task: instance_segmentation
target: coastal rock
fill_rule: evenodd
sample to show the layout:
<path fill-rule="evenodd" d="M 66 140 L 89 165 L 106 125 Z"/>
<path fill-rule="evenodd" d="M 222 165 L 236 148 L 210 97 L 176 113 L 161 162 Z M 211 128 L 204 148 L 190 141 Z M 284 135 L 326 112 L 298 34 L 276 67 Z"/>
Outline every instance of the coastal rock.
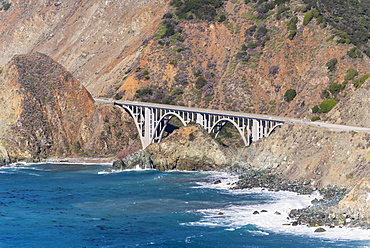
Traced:
<path fill-rule="evenodd" d="M 290 213 L 290 217 L 297 219 L 298 224 L 308 224 L 313 226 L 330 225 L 341 226 L 345 225 L 366 227 L 370 225 L 368 202 L 370 166 L 369 159 L 370 149 L 369 145 L 370 137 L 369 133 L 336 132 L 321 128 L 304 124 L 295 124 L 285 123 L 281 128 L 277 130 L 268 138 L 253 143 L 248 150 L 247 162 L 251 168 L 242 174 L 236 188 L 266 187 L 275 190 L 287 190 L 305 194 L 318 190 L 325 198 L 313 200 L 311 206 L 305 209 L 295 210 Z"/>
<path fill-rule="evenodd" d="M 134 153 L 122 159 L 114 161 L 113 164 L 113 169 L 116 170 L 121 170 L 137 168 L 146 169 L 150 169 L 154 167 L 149 155 L 145 150 L 141 150 L 139 151 Z"/>
<path fill-rule="evenodd" d="M 163 142 L 150 144 L 145 150 L 132 154 L 121 160 L 114 162 L 114 169 L 131 169 L 138 166 L 141 168 L 148 168 L 148 167 L 162 171 L 171 170 L 182 170 L 197 171 L 216 170 L 224 167 L 230 163 L 225 153 L 219 144 L 215 140 L 211 138 L 209 134 L 200 127 L 196 125 L 182 127 L 176 130 L 162 141 Z"/>
<path fill-rule="evenodd" d="M 152 161 L 156 169 L 161 171 L 172 170 L 187 170 L 191 171 L 198 170 L 202 171 L 219 169 L 226 166 L 229 162 L 220 145 L 215 140 L 211 138 L 209 134 L 200 127 L 196 125 L 183 127 L 176 130 L 160 143 L 154 143 L 148 146 L 146 150 L 150 155 Z"/>
<path fill-rule="evenodd" d="M 352 188 L 352 189 L 339 203 L 336 209 L 337 215 L 341 216 L 340 220 L 341 220 L 341 225 L 348 224 L 346 225 L 354 226 L 365 223 L 369 223 L 368 226 L 370 226 L 370 182 L 369 178 L 364 178 Z M 349 218 L 345 218 L 348 216 Z"/>
<path fill-rule="evenodd" d="M 90 93 L 62 66 L 54 61 L 49 57 L 40 53 L 34 53 L 25 55 L 16 55 L 2 70 L 0 74 L 0 88 L 2 93 L 0 97 L 0 139 L 2 146 L 1 150 L 3 165 L 9 161 L 38 161 L 51 157 L 82 156 L 113 156 L 130 143 L 130 137 L 124 134 L 135 127 L 126 123 L 129 116 L 122 109 L 107 105 L 100 106 L 96 105 Z"/>
<path fill-rule="evenodd" d="M 326 230 L 325 229 L 320 227 L 321 228 L 317 228 L 314 232 L 326 232 Z"/>
<path fill-rule="evenodd" d="M 5 147 L 0 145 L 0 165 L 2 165 L 9 164 L 10 162 L 10 161 L 7 151 Z"/>

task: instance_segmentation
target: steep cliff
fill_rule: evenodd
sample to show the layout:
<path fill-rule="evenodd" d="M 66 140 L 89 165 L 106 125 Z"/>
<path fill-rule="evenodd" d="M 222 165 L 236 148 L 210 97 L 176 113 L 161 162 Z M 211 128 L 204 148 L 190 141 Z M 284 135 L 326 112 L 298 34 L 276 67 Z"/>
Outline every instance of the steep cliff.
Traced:
<path fill-rule="evenodd" d="M 0 66 L 4 65 L 16 54 L 24 54 L 34 51 L 38 51 L 46 54 L 64 66 L 95 96 L 106 95 L 109 91 L 113 92 L 118 83 L 125 75 L 132 62 L 140 52 L 139 47 L 145 39 L 151 36 L 164 13 L 169 0 L 131 0 L 115 1 L 109 0 L 105 1 L 95 0 L 65 0 L 61 1 L 47 0 L 43 1 L 33 0 L 12 0 L 10 8 L 5 11 L 0 11 Z"/>
<path fill-rule="evenodd" d="M 93 156 L 116 155 L 119 151 L 135 141 L 128 135 L 134 127 L 127 124 L 128 115 L 120 109 L 112 106 L 97 106 L 88 91 L 63 67 L 44 54 L 38 53 L 27 55 L 16 55 L 2 70 L 0 76 L 0 85 L 2 93 L 0 100 L 0 138 L 11 161 L 20 160 L 38 160 L 53 156 L 69 156 L 76 155 Z"/>

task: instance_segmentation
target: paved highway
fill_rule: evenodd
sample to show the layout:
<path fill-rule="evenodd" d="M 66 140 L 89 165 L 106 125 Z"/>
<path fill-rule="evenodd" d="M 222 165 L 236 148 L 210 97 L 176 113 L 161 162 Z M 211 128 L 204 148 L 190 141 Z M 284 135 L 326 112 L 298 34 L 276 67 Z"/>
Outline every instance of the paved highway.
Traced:
<path fill-rule="evenodd" d="M 219 110 L 208 109 L 204 108 L 197 108 L 181 106 L 161 104 L 142 102 L 122 100 L 102 99 L 93 99 L 97 102 L 101 102 L 113 104 L 115 103 L 119 104 L 123 104 L 137 106 L 152 107 L 162 109 L 168 109 L 181 111 L 203 113 L 214 114 L 228 116 L 254 118 L 266 120 L 273 120 L 285 122 L 296 123 L 301 123 L 321 127 L 326 128 L 332 131 L 359 132 L 363 132 L 370 133 L 370 128 L 359 127 L 343 125 L 333 124 L 316 121 L 317 122 L 311 122 L 310 120 L 294 118 L 276 116 L 256 114 L 239 112 Z"/>

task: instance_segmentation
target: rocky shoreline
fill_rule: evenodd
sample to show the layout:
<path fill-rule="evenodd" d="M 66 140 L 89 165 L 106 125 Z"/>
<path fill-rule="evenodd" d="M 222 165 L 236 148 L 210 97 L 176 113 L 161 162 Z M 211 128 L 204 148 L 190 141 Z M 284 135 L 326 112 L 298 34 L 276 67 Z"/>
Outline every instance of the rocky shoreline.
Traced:
<path fill-rule="evenodd" d="M 318 190 L 323 199 L 315 199 L 312 201 L 310 206 L 303 209 L 292 209 L 289 215 L 290 221 L 290 225 L 296 226 L 299 225 L 306 225 L 310 227 L 321 227 L 318 232 L 326 231 L 323 227 L 333 228 L 336 227 L 359 227 L 365 229 L 370 229 L 370 224 L 367 220 L 363 220 L 338 211 L 337 206 L 340 202 L 350 190 L 350 187 L 343 187 L 333 186 L 319 187 L 313 186 L 313 181 L 309 180 L 295 180 L 291 181 L 285 178 L 279 173 L 275 173 L 271 171 L 263 169 L 261 170 L 251 168 L 247 169 L 236 166 L 231 166 L 231 167 L 221 170 L 234 175 L 239 175 L 239 180 L 231 189 L 243 189 L 262 188 L 271 191 L 289 191 L 301 194 L 311 194 Z"/>
<path fill-rule="evenodd" d="M 362 181 L 355 179 L 355 175 L 366 173 L 366 166 L 367 162 L 361 160 L 356 164 L 365 166 L 354 166 L 343 167 L 341 162 L 332 156 L 331 160 L 327 159 L 327 153 L 324 147 L 320 148 L 324 159 L 317 161 L 317 148 L 308 147 L 313 153 L 306 152 L 304 161 L 309 165 L 305 168 L 299 153 L 294 154 L 290 151 L 297 145 L 291 145 L 286 152 L 282 151 L 290 140 L 286 133 L 280 132 L 272 139 L 266 139 L 265 143 L 257 142 L 250 147 L 241 149 L 226 149 L 222 147 L 206 133 L 197 126 L 182 127 L 158 144 L 152 144 L 144 150 L 139 151 L 113 163 L 113 169 L 117 171 L 126 169 L 139 168 L 147 168 L 161 170 L 223 171 L 239 177 L 239 181 L 232 188 L 239 189 L 263 188 L 270 191 L 289 191 L 301 194 L 311 194 L 316 191 L 320 193 L 323 199 L 314 199 L 309 207 L 302 209 L 293 209 L 289 215 L 290 225 L 306 225 L 312 227 L 321 227 L 317 231 L 324 232 L 325 228 L 342 227 L 360 227 L 364 229 L 370 229 L 369 213 L 367 205 L 369 188 L 368 180 Z M 317 143 L 325 144 L 329 138 L 333 139 L 339 136 L 335 133 L 326 133 L 322 135 L 322 129 L 309 127 L 293 126 L 306 134 L 299 138 L 306 141 L 311 136 L 317 137 Z M 362 151 L 363 146 L 367 141 L 367 135 L 359 135 L 357 148 L 349 147 L 355 152 Z M 344 137 L 340 141 L 350 138 L 355 140 L 355 136 L 351 134 L 339 133 Z M 284 146 L 278 153 L 279 157 L 271 152 L 278 146 Z M 281 157 L 281 153 L 290 154 L 289 158 Z M 287 125 L 288 131 L 293 128 Z M 318 168 L 310 168 L 314 164 Z M 294 159 L 300 162 L 290 162 Z M 328 172 L 324 173 L 324 167 Z"/>

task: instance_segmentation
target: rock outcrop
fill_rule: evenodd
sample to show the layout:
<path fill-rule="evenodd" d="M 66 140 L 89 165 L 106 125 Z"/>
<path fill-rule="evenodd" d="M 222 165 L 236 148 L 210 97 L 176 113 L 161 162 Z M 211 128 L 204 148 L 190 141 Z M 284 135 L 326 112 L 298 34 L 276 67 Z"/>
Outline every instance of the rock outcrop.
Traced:
<path fill-rule="evenodd" d="M 222 168 L 230 163 L 230 159 L 228 159 L 225 153 L 217 142 L 206 132 L 200 127 L 196 125 L 181 128 L 176 130 L 161 142 L 149 145 L 145 150 L 129 156 L 122 160 L 116 161 L 113 166 L 117 170 L 134 168 L 138 166 L 142 168 L 153 168 L 161 171 L 172 170 L 178 170 L 201 171 L 213 170 Z"/>
<path fill-rule="evenodd" d="M 36 161 L 53 156 L 59 157 L 84 155 L 85 156 L 101 156 L 108 155 L 113 156 L 134 140 L 127 135 L 134 126 L 127 125 L 127 118 L 131 118 L 122 110 L 112 106 L 97 106 L 90 94 L 64 67 L 54 61 L 49 57 L 39 52 L 27 55 L 16 55 L 2 70 L 0 77 L 0 87 L 2 93 L 0 97 L 0 130 L 1 150 L 5 161 L 15 161 L 19 160 Z"/>

